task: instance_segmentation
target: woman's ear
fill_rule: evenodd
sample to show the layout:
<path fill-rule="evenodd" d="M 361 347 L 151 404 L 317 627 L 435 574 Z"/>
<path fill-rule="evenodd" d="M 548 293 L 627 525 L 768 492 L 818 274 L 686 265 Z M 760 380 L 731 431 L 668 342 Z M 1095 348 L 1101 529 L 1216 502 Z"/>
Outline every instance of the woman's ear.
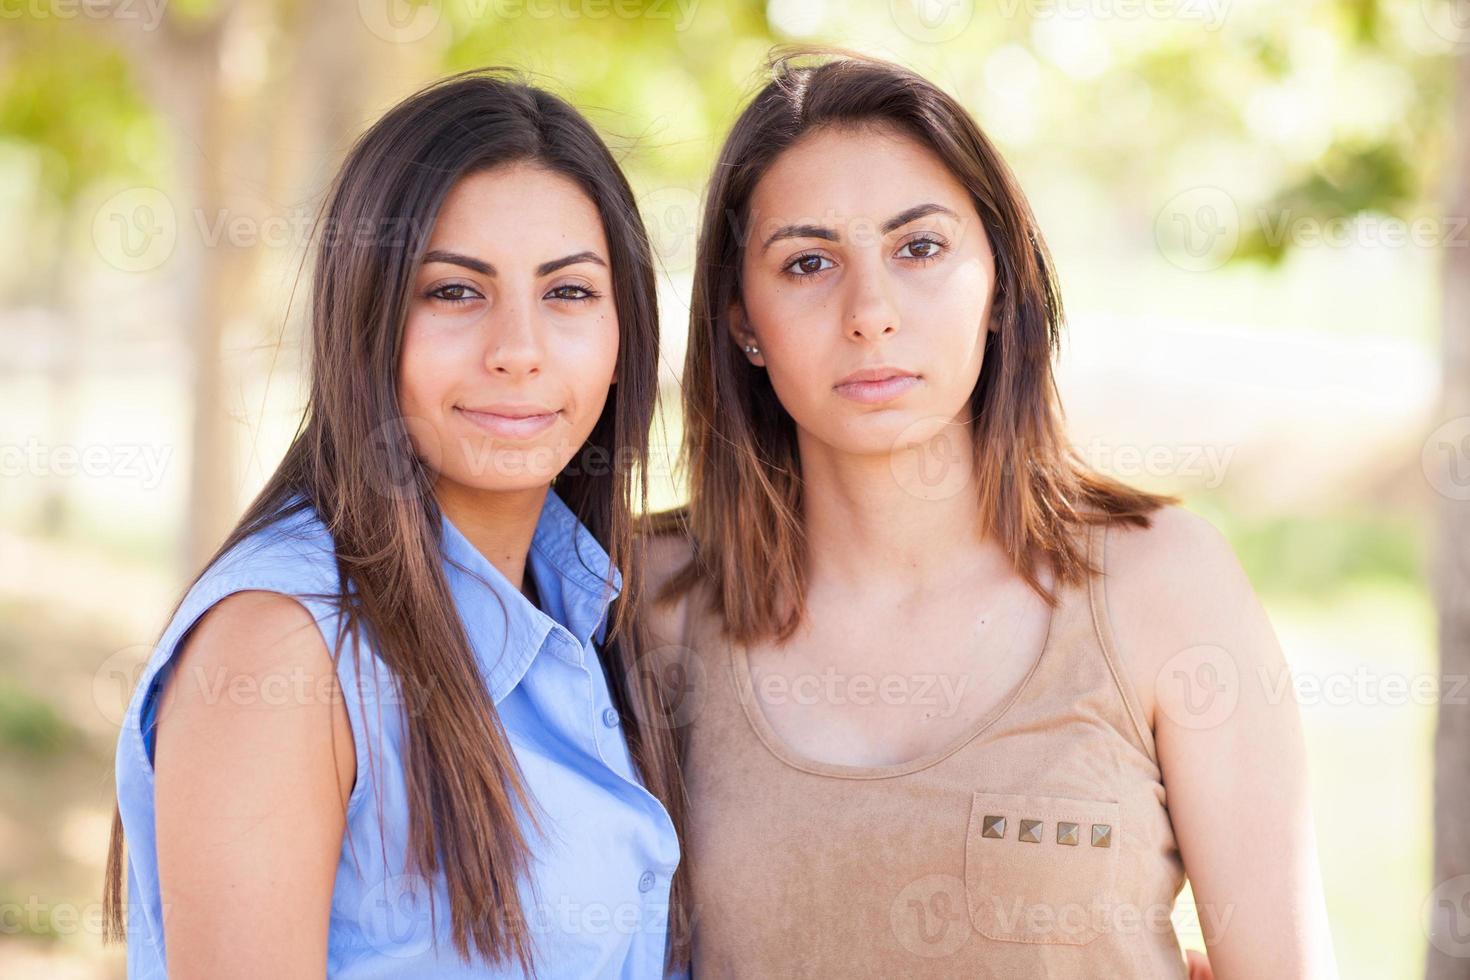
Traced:
<path fill-rule="evenodd" d="M 737 302 L 731 304 L 727 314 L 727 321 L 732 339 L 742 350 L 750 363 L 756 366 L 764 366 L 764 359 L 754 334 L 750 329 L 741 304 Z"/>

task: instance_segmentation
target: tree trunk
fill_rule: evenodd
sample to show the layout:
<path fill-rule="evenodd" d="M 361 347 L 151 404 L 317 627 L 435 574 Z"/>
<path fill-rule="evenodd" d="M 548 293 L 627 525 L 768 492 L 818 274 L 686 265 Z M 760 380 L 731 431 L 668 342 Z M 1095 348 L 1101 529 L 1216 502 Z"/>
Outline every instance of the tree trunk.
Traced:
<path fill-rule="evenodd" d="M 1470 675 L 1470 254 L 1455 219 L 1470 215 L 1470 45 L 1459 46 L 1452 152 L 1445 191 L 1446 230 L 1454 236 L 1444 250 L 1442 331 L 1443 393 L 1436 429 L 1425 448 L 1425 464 L 1436 492 L 1438 529 L 1433 576 L 1439 624 L 1440 665 L 1443 681 L 1435 748 L 1435 846 L 1434 889 L 1426 901 L 1424 912 L 1429 934 L 1426 973 L 1428 980 L 1470 979 L 1470 708 L 1454 678 Z"/>

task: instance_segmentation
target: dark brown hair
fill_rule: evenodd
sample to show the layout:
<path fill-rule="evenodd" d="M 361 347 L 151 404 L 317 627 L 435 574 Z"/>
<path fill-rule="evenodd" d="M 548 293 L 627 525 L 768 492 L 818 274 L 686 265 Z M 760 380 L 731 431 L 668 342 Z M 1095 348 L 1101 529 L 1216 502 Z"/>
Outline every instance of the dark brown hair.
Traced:
<path fill-rule="evenodd" d="M 640 589 L 639 568 L 630 566 L 633 514 L 647 509 L 646 453 L 657 388 L 658 324 L 650 246 L 632 192 L 613 157 L 587 121 L 566 102 L 495 68 L 452 75 L 399 103 L 355 142 L 330 190 L 317 236 L 311 315 L 311 388 L 304 419 L 282 462 L 209 565 L 258 530 L 309 506 L 334 537 L 344 626 L 334 656 L 341 656 L 346 634 L 366 635 L 399 684 L 416 695 L 405 699 L 405 768 L 410 824 L 410 871 L 446 877 L 455 947 L 466 961 L 473 949 L 492 963 L 514 962 L 534 973 L 532 944 L 516 885 L 531 863 L 516 811 L 535 812 L 443 576 L 439 510 L 432 491 L 434 475 L 416 451 L 401 417 L 396 378 L 413 282 L 438 213 L 453 184 L 467 175 L 508 163 L 527 162 L 567 177 L 581 188 L 598 209 L 607 238 L 620 337 L 614 389 L 585 446 L 552 486 L 606 549 L 625 580 L 600 654 L 639 774 L 682 831 L 683 808 L 670 726 L 657 721 L 663 700 L 649 673 L 637 669 L 632 619 Z M 115 817 L 104 892 L 108 939 L 124 934 L 122 823 Z M 670 957 L 676 966 L 687 951 L 683 897 L 687 871 L 675 875 L 670 921 Z"/>
<path fill-rule="evenodd" d="M 800 471 L 794 422 L 779 403 L 765 371 L 748 363 L 729 332 L 729 310 L 742 298 L 740 277 L 752 193 L 778 156 L 807 134 L 833 127 L 890 126 L 928 147 L 968 190 L 996 257 L 996 286 L 983 366 L 971 399 L 979 517 L 1012 557 L 1017 571 L 1052 606 L 1058 600 L 1042 586 L 1036 567 L 1043 558 L 1055 564 L 1059 584 L 1082 580 L 1091 571 L 1075 529 L 1113 517 L 1147 527 L 1148 513 L 1177 499 L 1139 491 L 1091 470 L 1067 441 L 1052 369 L 1062 326 L 1062 303 L 1050 256 L 1023 192 L 999 153 L 958 101 L 910 70 L 881 60 L 829 49 L 796 49 L 778 53 L 768 66 L 773 76 L 741 113 L 723 146 L 707 194 L 694 271 L 689 340 L 683 379 L 684 463 L 690 478 L 690 507 L 651 521 L 654 531 L 682 531 L 692 538 L 696 558 L 668 581 L 659 598 L 671 599 L 704 582 L 728 633 L 739 642 L 789 637 L 804 615 L 805 573 Z"/>

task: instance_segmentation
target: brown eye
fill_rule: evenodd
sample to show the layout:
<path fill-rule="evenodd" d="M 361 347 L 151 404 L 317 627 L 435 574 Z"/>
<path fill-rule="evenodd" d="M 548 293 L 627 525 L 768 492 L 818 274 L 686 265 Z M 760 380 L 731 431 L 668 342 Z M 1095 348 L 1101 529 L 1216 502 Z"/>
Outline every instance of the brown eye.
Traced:
<path fill-rule="evenodd" d="M 796 278 L 814 275 L 832 267 L 836 264 L 818 253 L 810 253 L 796 257 L 782 271 Z"/>
<path fill-rule="evenodd" d="M 479 296 L 477 292 L 467 285 L 460 283 L 449 283 L 436 287 L 428 292 L 428 297 L 452 304 L 457 304 L 467 302 Z"/>
<path fill-rule="evenodd" d="M 546 294 L 548 298 L 571 301 L 588 301 L 596 298 L 602 294 L 580 285 L 571 284 L 555 287 Z"/>
<path fill-rule="evenodd" d="M 900 248 L 900 253 L 907 253 L 906 257 L 922 260 L 936 258 L 942 251 L 943 247 L 941 243 L 933 239 L 921 238 L 906 243 Z"/>

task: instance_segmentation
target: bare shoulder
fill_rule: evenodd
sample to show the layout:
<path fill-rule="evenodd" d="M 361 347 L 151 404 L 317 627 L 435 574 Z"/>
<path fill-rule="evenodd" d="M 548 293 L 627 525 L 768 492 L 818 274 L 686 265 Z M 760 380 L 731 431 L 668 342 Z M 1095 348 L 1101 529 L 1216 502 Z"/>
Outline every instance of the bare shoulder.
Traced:
<path fill-rule="evenodd" d="M 1152 723 L 1157 680 L 1166 664 L 1183 651 L 1210 646 L 1231 650 L 1232 657 L 1261 661 L 1275 658 L 1269 624 L 1248 578 L 1227 539 L 1210 521 L 1179 506 L 1168 506 L 1153 513 L 1148 529 L 1114 522 L 1107 535 L 1105 591 L 1107 612 L 1120 659 L 1131 678 L 1147 717 Z"/>
<path fill-rule="evenodd" d="M 168 925 L 169 972 L 190 976 L 296 975 L 305 961 L 325 962 L 331 899 L 356 772 L 356 755 L 347 711 L 325 641 L 310 612 L 291 597 L 250 590 L 223 598 L 197 623 L 180 651 L 160 704 L 155 757 L 158 870 L 164 908 L 172 908 Z M 242 950 L 237 937 L 258 934 L 271 929 L 274 942 Z"/>
<path fill-rule="evenodd" d="M 260 591 L 241 591 L 228 596 L 216 603 L 191 630 L 179 655 L 181 667 L 225 670 L 231 675 L 266 676 L 279 669 L 295 667 L 320 672 L 333 672 L 333 666 L 323 638 L 308 610 L 295 599 L 279 593 Z"/>
<path fill-rule="evenodd" d="M 1109 605 L 1126 611 L 1141 603 L 1147 606 L 1151 617 L 1167 620 L 1177 614 L 1198 625 L 1201 615 L 1213 617 L 1233 612 L 1225 604 L 1240 599 L 1243 590 L 1249 592 L 1249 583 L 1235 553 L 1224 535 L 1207 519 L 1179 506 L 1167 506 L 1153 513 L 1148 529 L 1115 522 L 1108 532 L 1105 556 Z"/>
<path fill-rule="evenodd" d="M 1207 519 L 1180 506 L 1165 506 L 1149 515 L 1150 526 L 1145 528 L 1114 521 L 1107 535 L 1107 570 L 1118 579 L 1155 575 L 1160 579 L 1176 579 L 1180 573 L 1191 572 L 1190 581 L 1201 575 L 1220 576 L 1238 567 L 1234 554 L 1223 534 Z"/>
<path fill-rule="evenodd" d="M 158 715 L 158 767 L 182 761 L 185 767 L 229 761 L 247 767 L 278 752 L 301 756 L 333 755 L 341 789 L 349 793 L 356 774 L 350 723 L 338 683 L 333 659 L 311 613 L 295 599 L 273 592 L 242 591 L 223 598 L 202 617 L 185 639 L 161 696 Z"/>

